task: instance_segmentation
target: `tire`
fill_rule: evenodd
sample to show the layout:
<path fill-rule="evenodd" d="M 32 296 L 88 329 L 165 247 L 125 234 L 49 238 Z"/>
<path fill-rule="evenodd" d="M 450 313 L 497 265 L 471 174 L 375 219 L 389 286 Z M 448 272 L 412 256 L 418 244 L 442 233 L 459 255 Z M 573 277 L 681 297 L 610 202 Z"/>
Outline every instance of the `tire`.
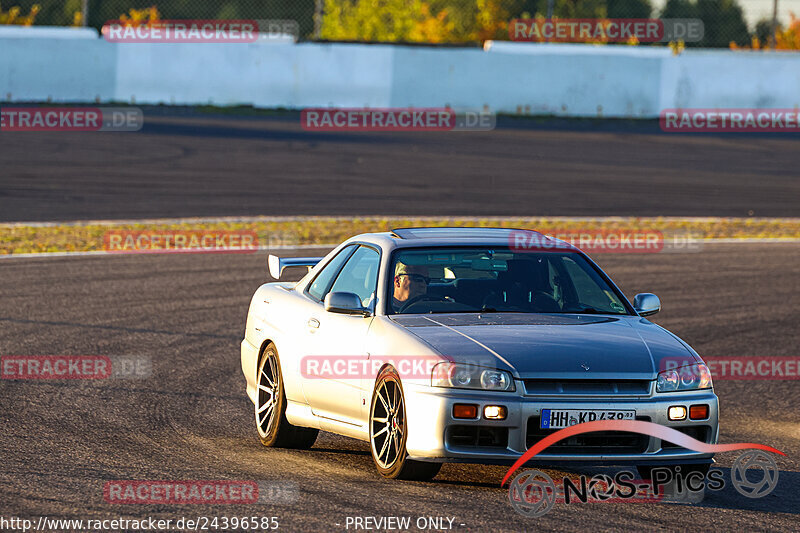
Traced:
<path fill-rule="evenodd" d="M 310 448 L 316 440 L 318 433 L 317 429 L 294 426 L 289 423 L 285 416 L 286 400 L 279 358 L 277 350 L 273 343 L 269 343 L 265 348 L 260 358 L 256 377 L 257 381 L 255 409 L 255 419 L 257 432 L 262 445 L 269 447 L 304 449 Z"/>
<path fill-rule="evenodd" d="M 406 415 L 403 391 L 399 377 L 393 368 L 385 367 L 378 376 L 372 397 L 369 420 L 369 431 L 371 454 L 376 467 L 381 476 L 392 479 L 427 481 L 433 479 L 442 467 L 441 463 L 410 461 L 406 450 L 407 432 Z"/>

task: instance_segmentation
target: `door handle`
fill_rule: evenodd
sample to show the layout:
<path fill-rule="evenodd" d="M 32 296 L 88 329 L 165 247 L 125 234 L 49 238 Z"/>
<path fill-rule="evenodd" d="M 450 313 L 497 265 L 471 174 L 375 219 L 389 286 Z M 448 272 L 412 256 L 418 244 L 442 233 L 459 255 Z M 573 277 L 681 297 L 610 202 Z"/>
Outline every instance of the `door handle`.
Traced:
<path fill-rule="evenodd" d="M 307 323 L 308 326 L 312 328 L 319 328 L 320 324 L 319 320 L 318 320 L 314 318 L 310 318 Z"/>

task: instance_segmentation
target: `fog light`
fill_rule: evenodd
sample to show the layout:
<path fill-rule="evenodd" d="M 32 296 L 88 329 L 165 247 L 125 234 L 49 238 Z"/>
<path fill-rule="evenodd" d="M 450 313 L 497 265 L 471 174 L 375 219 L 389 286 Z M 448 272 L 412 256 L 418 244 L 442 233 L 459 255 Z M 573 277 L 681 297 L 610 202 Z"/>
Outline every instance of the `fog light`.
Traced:
<path fill-rule="evenodd" d="M 673 406 L 668 408 L 668 419 L 672 421 L 682 420 L 686 419 L 687 413 L 687 409 L 683 406 Z"/>
<path fill-rule="evenodd" d="M 702 405 L 694 405 L 690 407 L 689 413 L 690 419 L 695 420 L 703 420 L 709 417 L 709 406 L 705 404 Z"/>
<path fill-rule="evenodd" d="M 462 419 L 473 419 L 477 418 L 478 414 L 478 406 L 470 404 L 454 404 L 453 409 L 453 418 Z"/>
<path fill-rule="evenodd" d="M 484 407 L 483 415 L 485 419 L 500 420 L 504 420 L 507 415 L 507 410 L 505 406 L 488 405 Z"/>

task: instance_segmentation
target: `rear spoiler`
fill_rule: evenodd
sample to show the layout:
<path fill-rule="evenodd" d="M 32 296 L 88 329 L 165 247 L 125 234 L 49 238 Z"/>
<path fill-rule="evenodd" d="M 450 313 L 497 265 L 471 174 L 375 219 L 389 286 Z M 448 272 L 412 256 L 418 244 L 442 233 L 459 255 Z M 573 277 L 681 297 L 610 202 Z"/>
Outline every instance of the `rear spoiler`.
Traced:
<path fill-rule="evenodd" d="M 269 273 L 274 279 L 279 280 L 285 268 L 290 267 L 307 267 L 309 270 L 322 260 L 324 257 L 295 257 L 283 258 L 273 255 L 269 255 L 268 260 Z"/>

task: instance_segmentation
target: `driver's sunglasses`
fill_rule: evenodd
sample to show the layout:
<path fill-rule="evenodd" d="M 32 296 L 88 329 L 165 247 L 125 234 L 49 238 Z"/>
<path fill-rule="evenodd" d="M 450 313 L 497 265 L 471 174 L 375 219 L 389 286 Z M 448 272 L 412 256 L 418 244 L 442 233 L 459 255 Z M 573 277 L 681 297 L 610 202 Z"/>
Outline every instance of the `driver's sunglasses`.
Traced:
<path fill-rule="evenodd" d="M 409 280 L 415 282 L 423 282 L 426 284 L 430 284 L 430 282 L 431 278 L 418 274 L 410 274 L 404 273 L 406 274 L 400 274 L 397 276 L 405 276 L 409 277 Z"/>

